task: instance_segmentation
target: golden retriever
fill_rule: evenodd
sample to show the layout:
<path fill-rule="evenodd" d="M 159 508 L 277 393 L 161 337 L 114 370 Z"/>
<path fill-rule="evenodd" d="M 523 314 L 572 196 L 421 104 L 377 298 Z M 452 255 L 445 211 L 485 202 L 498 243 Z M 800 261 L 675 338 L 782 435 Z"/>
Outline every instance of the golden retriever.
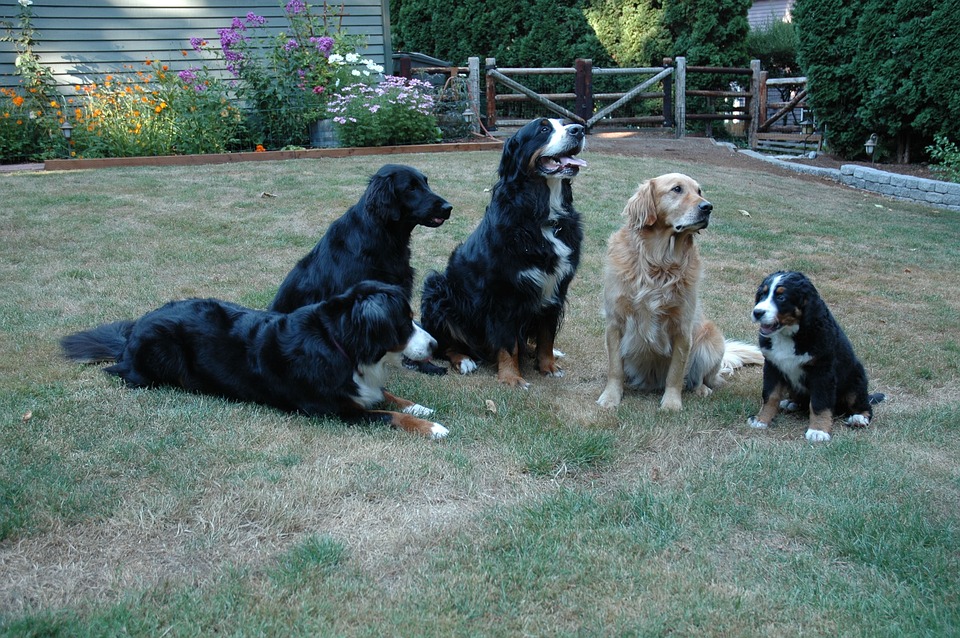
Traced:
<path fill-rule="evenodd" d="M 609 362 L 606 387 L 596 403 L 607 408 L 614 408 L 621 403 L 624 384 L 648 391 L 663 391 L 660 408 L 664 410 L 681 410 L 681 389 L 693 390 L 698 396 L 708 396 L 722 381 L 723 377 L 742 365 L 764 363 L 758 347 L 725 339 L 713 322 L 704 319 L 697 294 L 702 268 L 694 236 L 707 227 L 713 207 L 703 196 L 698 183 L 684 174 L 671 173 L 645 181 L 625 205 L 626 223 L 609 238 L 605 265 L 604 288 L 605 338 Z"/>

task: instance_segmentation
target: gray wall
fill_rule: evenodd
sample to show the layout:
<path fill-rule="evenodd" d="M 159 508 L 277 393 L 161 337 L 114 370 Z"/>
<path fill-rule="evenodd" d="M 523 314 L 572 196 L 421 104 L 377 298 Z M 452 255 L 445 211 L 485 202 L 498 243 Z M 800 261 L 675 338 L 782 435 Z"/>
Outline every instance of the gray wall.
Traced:
<path fill-rule="evenodd" d="M 167 63 L 174 71 L 197 64 L 199 59 L 189 47 L 190 37 L 202 37 L 212 45 L 219 45 L 217 29 L 229 26 L 233 16 L 244 17 L 250 11 L 268 18 L 267 26 L 277 31 L 288 30 L 281 1 L 206 0 L 35 0 L 32 6 L 39 44 L 35 49 L 44 64 L 51 68 L 63 93 L 73 93 L 72 87 L 81 83 L 99 81 L 103 75 L 123 73 L 126 65 L 133 65 L 136 70 L 144 70 L 143 61 L 149 58 Z M 389 0 L 349 0 L 344 3 L 343 26 L 348 34 L 366 36 L 367 48 L 363 54 L 390 69 Z M 19 78 L 15 75 L 13 43 L 0 42 L 0 86 L 17 86 Z M 0 0 L 0 19 L 16 23 L 20 7 L 16 0 Z M 315 14 L 322 10 L 322 0 L 312 3 Z M 184 50 L 190 51 L 188 58 L 181 55 Z M 329 3 L 338 9 L 341 3 Z"/>

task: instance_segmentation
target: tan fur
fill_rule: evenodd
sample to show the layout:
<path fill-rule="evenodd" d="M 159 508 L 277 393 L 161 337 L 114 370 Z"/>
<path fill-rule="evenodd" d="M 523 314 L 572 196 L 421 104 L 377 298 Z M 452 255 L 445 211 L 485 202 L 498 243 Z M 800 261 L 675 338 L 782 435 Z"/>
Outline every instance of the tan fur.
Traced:
<path fill-rule="evenodd" d="M 608 356 L 607 384 L 597 403 L 604 407 L 615 408 L 621 402 L 625 382 L 647 390 L 663 390 L 660 409 L 677 410 L 682 408 L 681 392 L 685 384 L 701 396 L 707 396 L 721 383 L 723 375 L 744 364 L 761 364 L 764 359 L 756 346 L 725 340 L 718 328 L 702 316 L 698 294 L 702 265 L 693 236 L 706 225 L 710 205 L 702 196 L 699 185 L 687 175 L 671 173 L 645 181 L 628 201 L 624 210 L 627 222 L 609 238 L 604 275 L 604 310 L 606 322 L 605 338 Z"/>

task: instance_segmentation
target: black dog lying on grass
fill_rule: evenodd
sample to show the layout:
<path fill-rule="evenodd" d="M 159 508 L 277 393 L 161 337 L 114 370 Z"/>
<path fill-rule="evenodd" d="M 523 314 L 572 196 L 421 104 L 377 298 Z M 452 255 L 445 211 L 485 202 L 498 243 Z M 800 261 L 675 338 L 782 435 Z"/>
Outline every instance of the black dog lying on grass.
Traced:
<path fill-rule="evenodd" d="M 66 358 L 86 363 L 116 362 L 104 369 L 134 387 L 175 386 L 189 391 L 264 404 L 287 411 L 316 415 L 334 415 L 350 420 L 385 421 L 398 428 L 437 439 L 445 437 L 449 431 L 441 424 L 425 420 L 433 411 L 411 401 L 394 396 L 383 388 L 388 370 L 386 364 L 403 354 L 416 361 L 428 359 L 437 342 L 413 322 L 411 307 L 402 288 L 378 282 L 361 282 L 339 296 L 286 313 L 256 310 L 214 299 L 193 299 L 171 302 L 135 320 L 118 321 L 64 337 L 60 342 Z M 382 401 L 394 403 L 403 413 L 370 409 Z"/>

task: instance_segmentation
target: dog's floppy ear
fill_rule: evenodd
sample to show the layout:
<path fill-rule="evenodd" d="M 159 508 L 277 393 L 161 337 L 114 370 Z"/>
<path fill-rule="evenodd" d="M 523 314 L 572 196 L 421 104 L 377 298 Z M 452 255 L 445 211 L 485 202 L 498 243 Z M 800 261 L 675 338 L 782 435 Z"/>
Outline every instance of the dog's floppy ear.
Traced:
<path fill-rule="evenodd" d="M 387 221 L 399 221 L 401 212 L 396 192 L 396 183 L 397 175 L 394 171 L 386 172 L 382 169 L 371 177 L 368 187 L 364 196 L 366 210 L 373 217 Z"/>
<path fill-rule="evenodd" d="M 657 220 L 657 205 L 654 193 L 653 180 L 647 180 L 640 185 L 635 193 L 628 201 L 625 207 L 624 212 L 628 219 L 631 225 L 637 228 L 654 225 Z"/>
<path fill-rule="evenodd" d="M 522 158 L 519 157 L 521 143 L 518 139 L 518 135 L 515 134 L 504 143 L 501 160 L 499 167 L 499 178 L 505 182 L 511 182 L 516 181 L 520 173 L 524 169 L 521 165 Z"/>

